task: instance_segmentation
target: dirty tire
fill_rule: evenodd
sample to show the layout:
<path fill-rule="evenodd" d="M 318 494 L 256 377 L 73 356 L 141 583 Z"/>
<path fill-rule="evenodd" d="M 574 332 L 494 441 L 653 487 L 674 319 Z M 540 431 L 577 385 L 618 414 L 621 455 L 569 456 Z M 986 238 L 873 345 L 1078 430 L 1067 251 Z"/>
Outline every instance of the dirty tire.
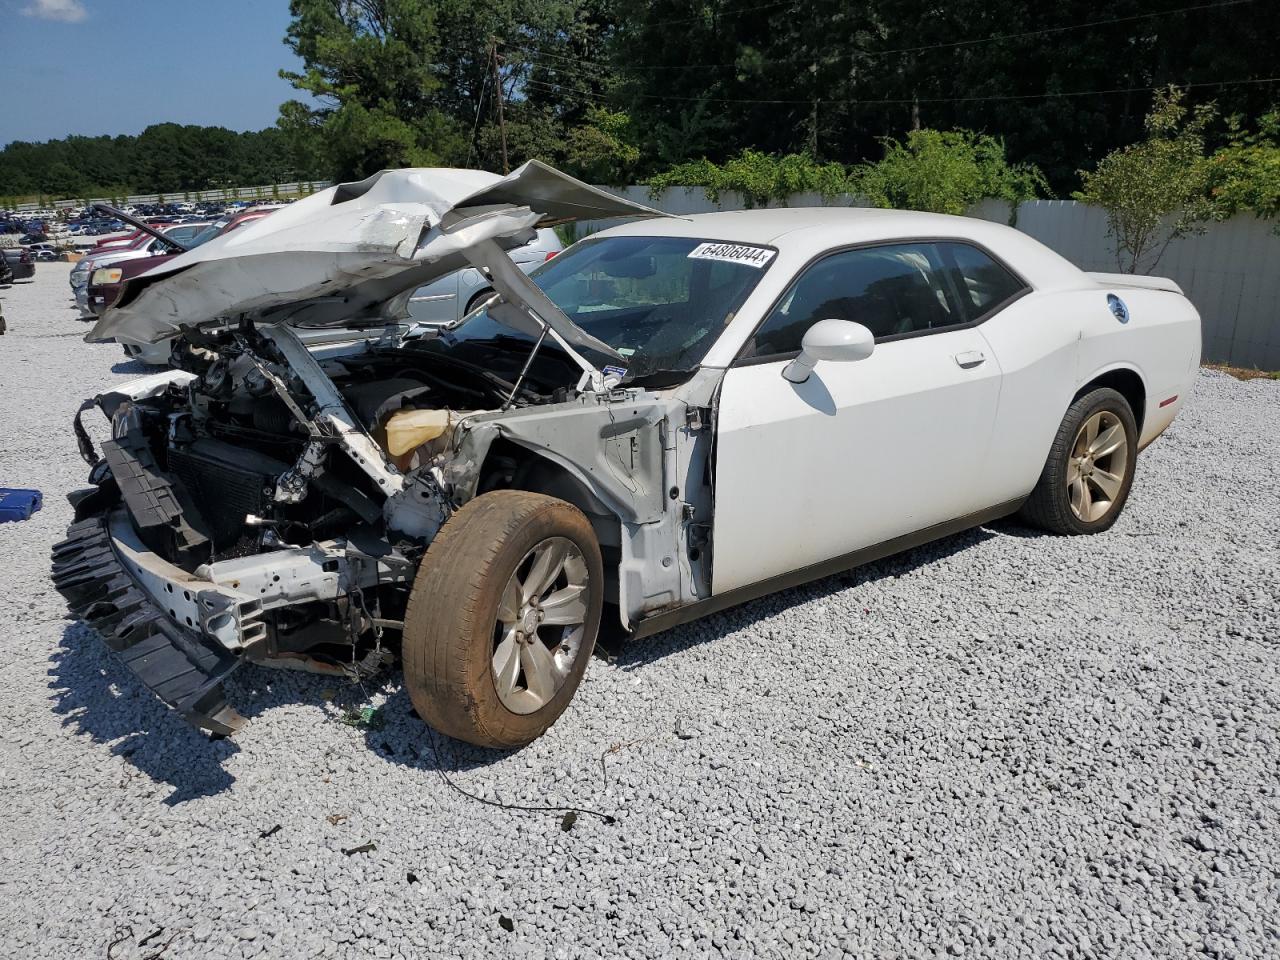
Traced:
<path fill-rule="evenodd" d="M 509 748 L 526 745 L 546 731 L 565 709 L 577 689 L 592 654 L 602 612 L 603 565 L 597 540 L 586 516 L 570 503 L 542 494 L 504 490 L 484 494 L 468 502 L 446 522 L 429 547 L 417 574 L 407 609 L 403 637 L 404 678 L 415 710 L 430 726 L 450 736 L 484 747 Z M 587 568 L 586 611 L 582 636 L 561 686 L 540 708 L 523 714 L 507 708 L 499 694 L 492 667 L 500 602 L 512 576 L 540 543 L 561 537 L 576 546 Z"/>
<path fill-rule="evenodd" d="M 1098 388 L 1080 397 L 1071 404 L 1054 439 L 1048 458 L 1039 481 L 1017 516 L 1025 521 L 1050 532 L 1065 535 L 1093 534 L 1108 530 L 1119 516 L 1127 499 L 1134 475 L 1139 434 L 1133 413 L 1127 400 L 1118 392 L 1109 388 Z M 1072 508 L 1068 475 L 1079 434 L 1084 424 L 1100 414 L 1116 418 L 1123 429 L 1127 446 L 1127 456 L 1119 491 L 1110 501 L 1110 505 L 1101 516 L 1089 521 L 1081 519 Z"/>

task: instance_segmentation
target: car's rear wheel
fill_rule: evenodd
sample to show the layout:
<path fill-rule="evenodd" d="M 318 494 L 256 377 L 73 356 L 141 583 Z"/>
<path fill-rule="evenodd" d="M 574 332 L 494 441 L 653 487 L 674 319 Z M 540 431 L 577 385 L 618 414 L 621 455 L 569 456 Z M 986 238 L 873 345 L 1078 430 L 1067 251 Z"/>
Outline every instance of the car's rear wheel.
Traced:
<path fill-rule="evenodd" d="M 470 314 L 490 298 L 494 296 L 494 291 L 491 289 L 486 289 L 471 297 L 466 306 L 465 315 Z"/>
<path fill-rule="evenodd" d="M 1052 532 L 1071 535 L 1102 532 L 1114 524 L 1126 502 L 1133 479 L 1137 452 L 1138 430 L 1131 407 L 1122 394 L 1109 388 L 1099 388 L 1077 399 L 1069 408 L 1056 435 L 1041 478 L 1020 513 L 1025 520 Z"/>
<path fill-rule="evenodd" d="M 415 709 L 431 726 L 451 736 L 483 746 L 510 748 L 530 743 L 554 723 L 570 702 L 590 661 L 601 619 L 604 577 L 600 550 L 588 518 L 569 503 L 540 494 L 516 491 L 494 491 L 471 500 L 446 522 L 425 554 L 411 594 L 403 636 L 405 682 Z"/>

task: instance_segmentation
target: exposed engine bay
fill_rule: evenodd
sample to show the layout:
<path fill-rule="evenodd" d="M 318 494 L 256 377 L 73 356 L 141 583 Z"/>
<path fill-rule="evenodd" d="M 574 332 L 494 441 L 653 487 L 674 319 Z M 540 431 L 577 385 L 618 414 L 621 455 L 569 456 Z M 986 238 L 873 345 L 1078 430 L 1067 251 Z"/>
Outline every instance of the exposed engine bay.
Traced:
<path fill-rule="evenodd" d="M 450 570 L 450 560 L 422 563 L 445 522 L 483 496 L 509 510 L 555 502 L 555 523 L 580 546 L 569 561 L 557 533 L 539 555 L 561 564 L 543 578 L 532 553 L 509 561 L 541 591 L 499 611 L 518 618 L 526 654 L 565 660 L 599 619 L 601 603 L 614 604 L 623 628 L 709 594 L 710 409 L 717 377 L 697 374 L 683 335 L 666 352 L 680 369 L 648 371 L 631 340 L 608 325 L 657 308 L 623 296 L 617 285 L 657 276 L 650 256 L 627 248 L 643 268 L 613 269 L 613 290 L 583 288 L 591 300 L 574 303 L 575 316 L 588 310 L 616 347 L 574 322 L 504 252 L 546 216 L 589 213 L 654 214 L 531 163 L 505 179 L 467 171 L 396 171 L 328 190 L 135 279 L 88 339 L 125 335 L 145 343 L 171 341 L 173 369 L 124 384 L 81 405 L 74 430 L 93 485 L 70 495 L 76 520 L 53 552 L 53 580 L 74 613 L 95 628 L 144 684 L 189 721 L 216 734 L 230 734 L 245 722 L 225 700 L 222 681 L 246 660 L 361 679 L 391 662 L 401 638 L 462 609 L 455 587 L 420 587 L 424 570 Z M 405 304 L 414 287 L 467 262 L 483 270 L 496 294 L 463 333 L 406 323 Z M 509 675 L 513 703 L 545 703 L 554 666 Z M 109 419 L 111 437 L 97 447 L 81 419 L 94 406 Z M 488 544 L 506 535 L 498 530 L 473 541 Z M 543 619 L 550 633 L 531 648 Z"/>
<path fill-rule="evenodd" d="M 259 660 L 287 653 L 295 646 L 315 647 L 317 627 L 334 632 L 346 655 L 333 668 L 348 668 L 353 642 L 401 619 L 404 602 L 403 577 L 383 589 L 377 583 L 398 568 L 409 574 L 457 501 L 441 468 L 456 425 L 467 412 L 565 399 L 566 387 L 547 395 L 509 383 L 493 373 L 422 350 L 420 342 L 375 341 L 353 345 L 350 354 L 324 362 L 323 380 L 338 390 L 344 409 L 327 408 L 285 358 L 278 341 L 294 336 L 288 330 L 265 336 L 248 323 L 231 333 L 193 335 L 184 352 L 185 373 L 174 372 L 152 395 L 136 399 L 110 394 L 100 400 L 113 433 L 95 470 L 111 476 L 94 497 L 118 493 L 141 543 L 159 557 L 190 575 L 221 581 L 225 569 L 245 570 L 258 555 L 320 550 L 330 556 L 320 564 L 359 582 L 361 566 L 370 567 L 361 609 L 353 610 L 340 576 L 330 599 L 319 595 L 312 609 L 298 609 L 295 597 L 259 586 L 265 630 L 253 638 Z M 368 436 L 379 449 L 365 450 L 351 440 Z M 289 638 L 305 628 L 309 637 L 293 645 Z M 348 411 L 359 419 L 344 424 Z"/>

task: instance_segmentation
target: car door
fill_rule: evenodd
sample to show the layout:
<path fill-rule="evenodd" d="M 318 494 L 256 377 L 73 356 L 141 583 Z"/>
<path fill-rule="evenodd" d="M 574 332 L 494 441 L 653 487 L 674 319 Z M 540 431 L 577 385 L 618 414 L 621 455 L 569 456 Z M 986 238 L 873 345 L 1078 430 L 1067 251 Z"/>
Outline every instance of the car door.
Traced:
<path fill-rule="evenodd" d="M 454 322 L 461 314 L 459 303 L 459 276 L 462 271 L 455 271 L 417 289 L 409 299 L 408 310 L 412 319 L 417 322 L 431 324 L 445 324 Z"/>
<path fill-rule="evenodd" d="M 1030 287 L 994 255 L 971 244 L 954 242 L 939 245 L 943 257 L 953 270 L 967 308 L 975 316 L 1001 370 L 1001 393 L 990 450 L 984 468 L 983 486 L 1000 502 L 1027 496 L 1038 481 L 1054 437 L 1076 390 L 1083 318 L 1104 305 L 1099 295 L 1090 304 L 1087 293 L 1059 293 L 1049 297 L 1025 297 Z"/>
<path fill-rule="evenodd" d="M 829 254 L 806 268 L 768 314 L 724 379 L 718 399 L 714 481 L 713 594 L 757 583 L 985 509 L 993 504 L 980 482 L 999 399 L 1000 371 L 933 242 L 912 242 L 865 246 Z M 831 318 L 851 320 L 871 328 L 877 342 L 871 357 L 855 362 L 819 362 L 806 382 L 793 385 L 781 372 L 798 350 L 803 333 L 817 321 Z"/>

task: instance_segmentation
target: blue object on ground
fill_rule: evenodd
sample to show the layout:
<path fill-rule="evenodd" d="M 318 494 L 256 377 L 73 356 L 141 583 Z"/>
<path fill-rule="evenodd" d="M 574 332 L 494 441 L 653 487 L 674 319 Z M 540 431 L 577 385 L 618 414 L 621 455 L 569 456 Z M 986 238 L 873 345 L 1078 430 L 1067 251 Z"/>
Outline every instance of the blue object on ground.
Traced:
<path fill-rule="evenodd" d="M 25 520 L 42 507 L 42 495 L 38 490 L 30 489 L 6 488 L 0 488 L 0 522 L 17 521 Z"/>

